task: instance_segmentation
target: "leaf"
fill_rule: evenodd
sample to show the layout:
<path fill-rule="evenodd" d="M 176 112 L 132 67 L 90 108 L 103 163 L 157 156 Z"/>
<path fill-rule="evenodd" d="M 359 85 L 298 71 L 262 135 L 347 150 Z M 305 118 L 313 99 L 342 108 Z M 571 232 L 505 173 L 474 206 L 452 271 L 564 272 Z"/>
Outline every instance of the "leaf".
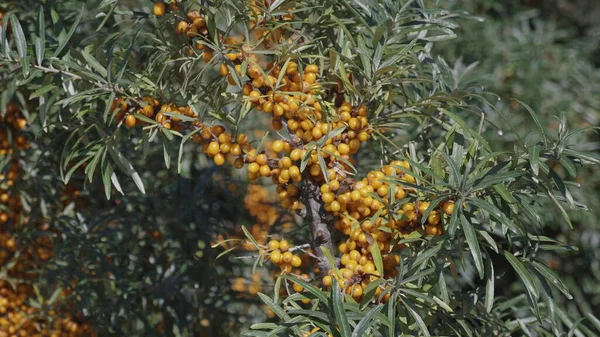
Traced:
<path fill-rule="evenodd" d="M 90 54 L 86 51 L 85 50 L 81 50 L 80 52 L 86 61 L 88 65 L 89 65 L 103 77 L 107 77 L 107 70 Z"/>
<path fill-rule="evenodd" d="M 291 317 L 285 312 L 285 310 L 275 303 L 271 298 L 264 294 L 259 292 L 258 295 L 263 302 L 281 319 L 285 322 L 291 321 Z M 298 336 L 302 336 L 302 334 L 298 326 L 293 325 L 291 328 Z"/>
<path fill-rule="evenodd" d="M 335 318 L 335 324 L 339 325 L 340 333 L 340 337 L 351 337 L 352 333 L 350 327 L 343 304 L 343 296 L 341 290 L 337 281 L 335 278 L 332 278 L 331 303 Z"/>
<path fill-rule="evenodd" d="M 508 217 L 494 205 L 488 201 L 476 198 L 468 199 L 469 203 L 477 207 L 480 211 L 484 211 L 504 225 L 515 232 L 515 233 L 519 233 L 524 234 L 522 230 Z"/>
<path fill-rule="evenodd" d="M 139 175 L 130 162 L 118 151 L 113 147 L 109 145 L 108 150 L 110 155 L 119 167 L 123 172 L 131 177 L 141 193 L 145 195 L 145 190 L 144 185 Z"/>
<path fill-rule="evenodd" d="M 415 320 L 420 329 L 425 336 L 431 336 L 424 321 L 414 308 L 414 304 L 411 302 L 405 297 L 403 297 L 402 302 L 405 307 L 406 307 L 410 314 Z"/>
<path fill-rule="evenodd" d="M 443 201 L 446 200 L 445 195 L 440 195 L 442 196 L 439 196 L 435 199 L 431 201 L 428 207 L 421 217 L 421 225 L 424 225 L 427 220 L 430 213 L 433 210 Z"/>
<path fill-rule="evenodd" d="M 537 261 L 533 261 L 529 263 L 545 278 L 560 291 L 569 299 L 573 299 L 573 298 L 569 291 L 567 287 L 557 275 L 549 268 L 545 265 Z"/>
<path fill-rule="evenodd" d="M 530 106 L 523 102 L 515 98 L 512 99 L 516 101 L 526 109 L 532 118 L 538 129 L 545 143 L 547 142 L 545 131 L 537 115 Z"/>
<path fill-rule="evenodd" d="M 486 312 L 491 313 L 492 309 L 493 309 L 494 299 L 495 288 L 494 287 L 495 278 L 493 265 L 489 258 L 484 260 L 485 266 L 485 274 L 487 279 L 486 286 L 484 306 L 485 306 Z"/>
<path fill-rule="evenodd" d="M 443 152 L 439 152 L 447 163 L 449 168 L 450 174 L 450 185 L 456 189 L 458 190 L 458 187 L 461 180 L 461 177 L 460 170 L 457 164 L 447 153 Z"/>
<path fill-rule="evenodd" d="M 339 278 L 343 277 L 342 276 L 338 268 L 336 267 L 335 260 L 331 252 L 323 245 L 322 244 L 319 248 L 323 253 L 329 264 L 330 269 L 334 271 Z"/>
<path fill-rule="evenodd" d="M 461 215 L 461 224 L 464 232 L 466 240 L 471 252 L 471 254 L 475 262 L 475 265 L 481 280 L 484 276 L 484 270 L 482 254 L 476 234 L 476 232 L 472 224 L 466 218 L 462 212 Z"/>
<path fill-rule="evenodd" d="M 474 138 L 482 144 L 484 148 L 491 152 L 491 149 L 486 139 L 482 137 L 479 133 L 474 130 L 460 117 L 456 114 L 446 109 L 438 108 L 438 110 L 451 117 L 452 120 L 462 128 L 462 130 L 470 134 Z"/>
<path fill-rule="evenodd" d="M 570 229 L 573 229 L 573 225 L 568 215 L 565 210 L 562 206 L 558 201 L 552 192 L 553 191 L 545 191 L 548 196 L 558 208 L 562 216 L 565 221 L 569 225 Z"/>
<path fill-rule="evenodd" d="M 273 11 L 277 9 L 279 6 L 285 2 L 285 0 L 275 0 L 270 6 L 269 11 Z"/>
<path fill-rule="evenodd" d="M 44 7 L 40 6 L 38 17 L 38 29 L 37 33 L 38 35 L 35 41 L 35 48 L 37 59 L 36 58 L 37 64 L 41 66 L 45 55 L 45 48 L 46 38 L 45 34 L 46 30 L 45 23 Z"/>
<path fill-rule="evenodd" d="M 21 25 L 19 21 L 15 15 L 11 15 L 10 19 L 12 28 L 13 36 L 14 36 L 18 54 L 21 60 L 20 61 L 23 68 L 24 75 L 28 77 L 29 71 L 29 63 L 27 59 L 27 42 Z"/>
<path fill-rule="evenodd" d="M 111 190 L 112 186 L 110 180 L 110 178 L 112 174 L 112 166 L 110 165 L 108 160 L 106 160 L 106 157 L 103 157 L 102 162 L 102 178 L 103 184 L 105 191 L 105 193 L 107 200 L 110 200 L 111 194 Z"/>
<path fill-rule="evenodd" d="M 259 245 L 248 230 L 246 228 L 243 224 L 241 227 L 244 234 L 250 241 L 255 247 L 256 249 L 260 251 L 260 249 L 261 249 Z"/>
<path fill-rule="evenodd" d="M 600 156 L 597 155 L 593 153 L 586 153 L 577 151 L 570 149 L 566 148 L 563 150 L 563 154 L 566 155 L 581 159 L 582 160 L 592 163 L 600 165 Z"/>
<path fill-rule="evenodd" d="M 520 260 L 511 253 L 507 251 L 502 251 L 505 257 L 517 273 L 524 284 L 528 293 L 530 293 L 534 299 L 539 298 L 539 291 L 536 285 L 533 280 L 532 276 L 530 273 L 521 262 Z"/>
<path fill-rule="evenodd" d="M 328 302 L 327 298 L 324 293 L 320 290 L 316 288 L 311 284 L 303 280 L 293 276 L 287 275 L 282 275 L 282 278 L 287 279 L 293 282 L 298 284 L 308 291 L 312 294 L 323 303 L 327 303 Z"/>
<path fill-rule="evenodd" d="M 448 312 L 453 312 L 453 309 L 440 299 L 436 296 L 433 296 L 433 300 L 441 307 Z"/>
<path fill-rule="evenodd" d="M 570 175 L 571 177 L 575 177 L 577 174 L 577 172 L 572 160 L 565 156 L 561 156 L 559 160 L 559 161 L 561 164 Z"/>
<path fill-rule="evenodd" d="M 48 84 L 38 89 L 29 96 L 29 99 L 34 99 L 40 97 L 49 92 L 57 88 L 56 87 L 56 86 L 52 84 Z"/>
<path fill-rule="evenodd" d="M 100 31 L 104 26 L 115 10 L 118 4 L 118 1 L 115 1 L 114 3 L 107 14 L 105 15 L 102 21 L 98 27 L 96 28 L 96 32 Z"/>
<path fill-rule="evenodd" d="M 361 337 L 365 336 L 365 332 L 370 326 L 378 323 L 379 322 L 372 317 L 377 314 L 382 310 L 383 306 L 384 305 L 380 304 L 368 311 L 355 327 L 351 337 Z"/>
<path fill-rule="evenodd" d="M 419 266 L 424 262 L 428 260 L 434 256 L 436 256 L 442 247 L 441 245 L 436 245 L 436 246 L 425 251 L 421 253 L 416 257 L 411 265 L 412 270 L 412 266 Z"/>
<path fill-rule="evenodd" d="M 53 55 L 53 57 L 58 57 L 62 51 L 66 46 L 76 30 L 80 22 L 83 17 L 85 8 L 85 4 L 82 4 L 80 15 L 77 17 L 66 36 L 59 38 L 59 45 L 55 51 Z"/>
<path fill-rule="evenodd" d="M 118 176 L 117 178 L 116 172 L 113 171 L 111 174 L 110 178 L 113 185 L 117 191 L 123 195 L 124 195 L 124 193 L 118 180 Z"/>
<path fill-rule="evenodd" d="M 539 174 L 539 161 L 540 145 L 536 145 L 530 148 L 530 150 L 529 155 L 530 165 L 533 172 L 536 176 Z"/>
<path fill-rule="evenodd" d="M 458 219 L 459 213 L 462 213 L 463 209 L 462 201 L 457 202 L 459 203 L 455 203 L 455 206 L 451 215 L 448 225 L 448 234 L 453 238 L 455 234 L 458 224 Z"/>
<path fill-rule="evenodd" d="M 379 274 L 380 275 L 384 275 L 384 270 L 382 257 L 381 252 L 377 243 L 376 241 L 375 243 L 371 244 L 370 249 L 371 254 L 373 258 L 374 263 Z"/>

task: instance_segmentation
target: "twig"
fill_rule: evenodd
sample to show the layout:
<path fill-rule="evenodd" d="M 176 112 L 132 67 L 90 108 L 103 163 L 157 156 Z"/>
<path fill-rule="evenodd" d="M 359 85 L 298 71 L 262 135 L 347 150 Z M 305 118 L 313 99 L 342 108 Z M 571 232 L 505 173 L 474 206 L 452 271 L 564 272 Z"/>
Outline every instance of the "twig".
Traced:
<path fill-rule="evenodd" d="M 64 74 L 72 77 L 74 79 L 79 80 L 83 79 L 80 76 L 67 71 L 65 71 L 58 69 L 45 67 L 37 65 L 36 64 L 35 68 L 49 73 Z"/>

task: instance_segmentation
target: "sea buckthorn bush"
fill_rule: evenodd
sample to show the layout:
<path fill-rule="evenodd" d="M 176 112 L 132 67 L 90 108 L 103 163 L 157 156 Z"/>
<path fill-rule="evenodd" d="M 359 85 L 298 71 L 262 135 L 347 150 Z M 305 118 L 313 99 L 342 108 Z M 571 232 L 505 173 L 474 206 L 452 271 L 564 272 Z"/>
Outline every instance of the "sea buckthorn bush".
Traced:
<path fill-rule="evenodd" d="M 138 1 L 105 0 L 46 2 L 23 0 L 0 4 L 0 113 L 0 205 L 0 336 L 397 336 L 401 335 L 540 336 L 600 334 L 595 279 L 596 198 L 584 181 L 594 181 L 598 163 L 595 91 L 596 64 L 586 61 L 567 69 L 572 60 L 591 59 L 593 48 L 561 52 L 558 37 L 551 35 L 547 4 L 529 16 L 515 16 L 531 4 L 490 2 L 298 0 Z M 503 18 L 513 15 L 525 25 L 515 36 L 502 36 Z M 579 263 L 563 268 L 574 255 L 589 260 L 592 270 Z M 592 233 L 592 240 L 578 239 L 582 233 Z M 530 40 L 545 48 L 523 46 Z"/>

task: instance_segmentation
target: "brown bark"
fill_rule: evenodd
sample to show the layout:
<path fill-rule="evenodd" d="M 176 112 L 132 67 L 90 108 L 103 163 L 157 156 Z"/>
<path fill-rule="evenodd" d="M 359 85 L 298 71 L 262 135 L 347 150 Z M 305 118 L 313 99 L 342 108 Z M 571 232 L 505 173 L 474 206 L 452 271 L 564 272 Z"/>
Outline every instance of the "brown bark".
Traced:
<path fill-rule="evenodd" d="M 319 185 L 306 170 L 304 171 L 300 195 L 300 201 L 304 204 L 305 208 L 301 215 L 307 220 L 311 234 L 311 246 L 315 252 L 318 260 L 317 262 L 321 275 L 326 275 L 331 267 L 321 248 L 324 247 L 334 256 L 332 237 L 332 221 L 327 219 L 327 214 L 324 208 Z"/>

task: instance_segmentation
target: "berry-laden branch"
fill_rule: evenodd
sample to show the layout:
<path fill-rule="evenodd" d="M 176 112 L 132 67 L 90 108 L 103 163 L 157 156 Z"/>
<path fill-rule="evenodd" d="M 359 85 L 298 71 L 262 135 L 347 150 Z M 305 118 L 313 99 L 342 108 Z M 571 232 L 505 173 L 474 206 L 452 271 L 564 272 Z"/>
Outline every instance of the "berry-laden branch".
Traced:
<path fill-rule="evenodd" d="M 427 200 L 419 200 L 415 189 L 407 186 L 416 184 L 408 162 L 398 160 L 370 172 L 361 180 L 352 178 L 356 163 L 354 156 L 365 142 L 369 140 L 374 129 L 368 107 L 362 102 L 348 102 L 338 91 L 331 92 L 322 88 L 327 71 L 314 64 L 306 64 L 304 58 L 291 56 L 269 61 L 259 49 L 269 49 L 278 44 L 295 43 L 292 36 L 280 28 L 270 31 L 259 18 L 263 16 L 258 2 L 253 1 L 250 17 L 250 39 L 218 35 L 221 51 L 214 52 L 204 40 L 208 37 L 207 22 L 198 10 L 191 11 L 178 23 L 176 31 L 190 40 L 192 46 L 202 53 L 202 59 L 208 63 L 219 59 L 218 72 L 233 87 L 241 91 L 245 101 L 250 103 L 255 113 L 262 112 L 269 116 L 273 130 L 286 130 L 290 137 L 276 140 L 263 150 L 256 149 L 245 134 L 232 135 L 223 125 L 204 125 L 189 107 L 178 107 L 169 103 L 162 104 L 150 97 L 144 97 L 141 104 L 120 99 L 113 103 L 114 116 L 130 127 L 151 122 L 157 127 L 184 132 L 194 132 L 192 138 L 217 165 L 228 163 L 239 169 L 246 166 L 250 182 L 265 176 L 273 181 L 283 208 L 295 211 L 306 221 L 310 230 L 312 252 L 317 260 L 318 273 L 324 287 L 331 287 L 333 277 L 342 289 L 357 300 L 361 299 L 366 285 L 379 278 L 391 278 L 397 275 L 400 258 L 399 250 L 407 247 L 401 241 L 414 231 L 420 231 L 425 235 L 442 235 L 442 214 L 448 216 L 453 205 L 451 201 L 446 201 L 443 206 L 430 210 Z M 291 253 L 289 241 L 272 240 L 263 252 L 273 264 L 280 267 L 282 273 L 291 273 L 293 268 L 308 267 L 300 257 Z M 389 296 L 384 283 L 377 288 L 378 301 L 385 302 Z M 327 249 L 334 258 L 334 271 L 322 249 Z M 271 20 L 286 21 L 290 18 L 284 15 Z"/>

